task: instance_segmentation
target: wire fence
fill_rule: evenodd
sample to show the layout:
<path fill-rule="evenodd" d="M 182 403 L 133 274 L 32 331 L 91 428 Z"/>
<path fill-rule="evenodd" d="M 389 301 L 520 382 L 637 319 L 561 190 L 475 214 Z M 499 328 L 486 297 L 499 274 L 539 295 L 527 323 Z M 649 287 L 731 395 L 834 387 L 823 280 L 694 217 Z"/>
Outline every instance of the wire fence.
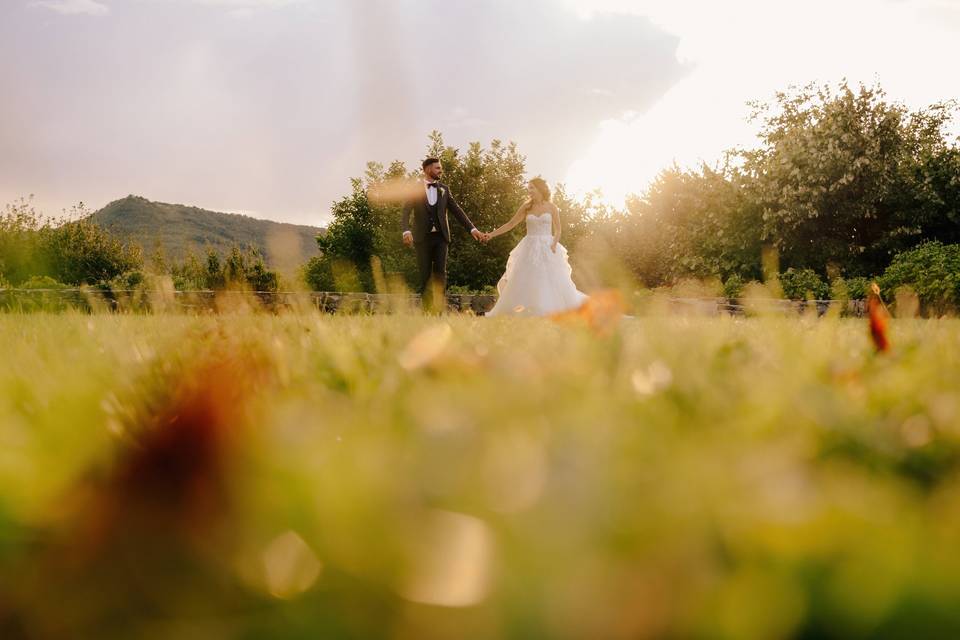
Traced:
<path fill-rule="evenodd" d="M 325 313 L 389 313 L 421 307 L 421 296 L 414 294 L 387 294 L 324 292 L 205 290 L 192 291 L 135 289 L 127 290 L 104 290 L 93 288 L 65 288 L 61 289 L 0 289 L 0 310 L 28 312 L 33 311 L 63 311 L 71 309 L 84 311 L 147 312 L 178 311 L 191 312 L 219 312 L 243 308 L 273 312 L 308 309 L 312 308 Z M 496 296 L 449 294 L 447 298 L 447 305 L 450 310 L 481 314 L 490 309 L 496 301 Z"/>

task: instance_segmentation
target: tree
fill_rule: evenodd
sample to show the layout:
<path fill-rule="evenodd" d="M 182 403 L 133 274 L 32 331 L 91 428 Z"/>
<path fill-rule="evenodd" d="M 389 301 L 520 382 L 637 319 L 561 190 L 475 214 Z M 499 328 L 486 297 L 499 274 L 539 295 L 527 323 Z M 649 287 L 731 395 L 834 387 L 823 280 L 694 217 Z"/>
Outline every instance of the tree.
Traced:
<path fill-rule="evenodd" d="M 279 287 L 279 278 L 277 273 L 267 269 L 262 255 L 257 248 L 248 247 L 245 251 L 234 245 L 224 260 L 214 248 L 209 248 L 205 261 L 201 262 L 192 252 L 188 252 L 183 261 L 172 263 L 169 271 L 177 290 L 211 290 L 216 291 L 231 288 L 250 289 L 254 291 L 277 291 Z"/>
<path fill-rule="evenodd" d="M 644 195 L 629 197 L 627 205 L 628 213 L 623 222 L 623 239 L 619 249 L 633 272 L 648 286 L 669 284 L 679 279 L 720 277 L 726 279 L 734 275 L 747 279 L 759 277 L 761 242 L 757 224 L 757 208 L 751 204 L 742 174 L 727 162 L 714 168 L 704 164 L 696 171 L 682 170 L 677 165 L 662 171 Z"/>
<path fill-rule="evenodd" d="M 953 103 L 936 104 L 915 113 L 887 99 L 879 87 L 850 88 L 845 82 L 836 87 L 812 85 L 779 93 L 770 104 L 754 103 L 753 119 L 760 122 L 761 145 L 757 149 L 729 151 L 718 166 L 703 165 L 697 170 L 666 168 L 643 194 L 631 197 L 611 244 L 637 277 L 651 287 L 686 278 L 759 279 L 764 249 L 773 249 L 784 269 L 813 269 L 821 277 L 878 275 L 896 254 L 928 238 L 948 243 L 960 241 L 960 151 L 945 133 L 956 107 Z"/>
<path fill-rule="evenodd" d="M 315 290 L 351 290 L 374 291 L 375 285 L 370 261 L 377 256 L 385 273 L 400 275 L 412 290 L 418 282 L 415 254 L 401 243 L 401 207 L 399 198 L 384 194 L 410 193 L 409 184 L 419 175 L 419 171 L 408 171 L 402 162 L 395 161 L 386 168 L 380 163 L 369 163 L 364 177 L 351 179 L 351 193 L 334 203 L 332 211 L 333 219 L 325 235 L 317 239 L 321 255 L 310 260 L 304 268 L 303 276 L 308 285 Z M 478 229 L 490 229 L 507 220 L 525 199 L 524 159 L 513 145 L 494 140 L 486 150 L 478 143 L 472 143 L 465 153 L 446 145 L 438 132 L 432 132 L 427 154 L 439 157 L 444 165 L 444 180 Z M 449 284 L 477 290 L 496 282 L 505 267 L 507 256 L 513 245 L 509 240 L 480 245 L 470 237 L 468 231 L 451 221 L 452 245 L 448 264 Z"/>
<path fill-rule="evenodd" d="M 690 169 L 667 167 L 645 191 L 629 198 L 625 210 L 608 207 L 595 193 L 577 201 L 558 185 L 554 194 L 564 222 L 564 244 L 575 249 L 583 240 L 590 249 L 573 254 L 575 264 L 586 259 L 619 263 L 646 286 L 666 285 L 688 278 L 746 281 L 760 279 L 766 271 L 763 256 L 776 256 L 784 270 L 813 270 L 821 280 L 850 279 L 879 275 L 896 255 L 927 240 L 960 245 L 960 146 L 946 134 L 957 105 L 948 101 L 915 111 L 888 100 L 880 87 L 851 87 L 845 81 L 836 86 L 810 85 L 777 93 L 769 103 L 753 103 L 752 119 L 759 124 L 759 147 L 728 151 L 719 162 Z M 400 207 L 379 195 L 418 175 L 396 161 L 388 167 L 370 162 L 364 177 L 352 180 L 352 193 L 334 204 L 334 222 L 320 244 L 322 255 L 309 263 L 304 274 L 313 289 L 373 290 L 372 258 L 378 257 L 386 272 L 401 275 L 412 288 L 417 281 L 414 254 L 400 243 Z M 525 198 L 525 160 L 514 145 L 494 140 L 487 149 L 473 142 L 465 151 L 446 145 L 438 132 L 431 133 L 427 154 L 441 158 L 451 190 L 479 228 L 490 229 L 507 220 Z M 452 224 L 453 243 L 448 266 L 450 285 L 479 290 L 495 283 L 503 271 L 509 252 L 524 231 L 522 225 L 508 237 L 481 247 L 458 225 Z"/>
<path fill-rule="evenodd" d="M 45 263 L 46 255 L 41 246 L 41 237 L 39 231 L 44 224 L 39 215 L 28 200 L 22 199 L 16 203 L 6 205 L 3 214 L 0 218 L 0 272 L 11 285 L 15 286 L 35 275 L 51 275 L 51 267 Z"/>
<path fill-rule="evenodd" d="M 812 85 L 776 94 L 773 104 L 754 104 L 753 119 L 762 121 L 760 149 L 741 153 L 761 215 L 762 239 L 778 247 L 784 266 L 809 267 L 824 275 L 832 264 L 843 273 L 857 276 L 880 272 L 895 253 L 929 236 L 956 237 L 960 187 L 956 147 L 946 143 L 945 128 L 956 106 L 951 103 L 938 104 L 914 113 L 901 104 L 889 102 L 881 88 L 862 86 L 854 90 L 845 81 L 836 88 Z"/>
<path fill-rule="evenodd" d="M 444 180 L 450 187 L 457 201 L 479 229 L 491 230 L 508 220 L 526 199 L 525 159 L 518 151 L 515 144 L 493 140 L 486 150 L 477 142 L 471 143 L 463 155 L 455 148 L 445 145 L 439 133 L 433 132 L 429 154 L 440 158 L 444 168 Z M 477 243 L 461 225 L 451 221 L 451 236 L 452 246 L 448 268 L 449 284 L 479 290 L 497 282 L 505 268 L 508 255 L 523 233 L 523 224 L 519 226 L 506 237 L 486 244 Z"/>

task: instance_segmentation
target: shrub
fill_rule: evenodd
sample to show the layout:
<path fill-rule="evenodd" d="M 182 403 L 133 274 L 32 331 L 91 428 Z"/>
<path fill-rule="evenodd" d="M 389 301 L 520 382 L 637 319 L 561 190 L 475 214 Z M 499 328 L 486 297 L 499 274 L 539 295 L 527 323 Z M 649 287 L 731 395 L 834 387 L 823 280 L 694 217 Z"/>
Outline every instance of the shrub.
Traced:
<path fill-rule="evenodd" d="M 851 299 L 857 299 L 861 300 L 867 297 L 869 288 L 875 279 L 864 277 L 854 277 L 845 280 L 848 293 Z"/>
<path fill-rule="evenodd" d="M 235 245 L 223 259 L 216 250 L 211 248 L 203 261 L 190 251 L 181 262 L 174 262 L 170 265 L 169 272 L 175 289 L 179 291 L 212 290 L 217 291 L 229 288 L 237 288 L 271 292 L 279 290 L 279 275 L 268 268 L 260 252 L 252 247 L 242 250 Z"/>
<path fill-rule="evenodd" d="M 14 291 L 0 300 L 0 309 L 7 310 L 15 310 L 21 312 L 60 312 L 77 305 L 77 298 L 59 292 L 70 287 L 48 276 L 34 276 L 19 284 L 18 288 L 22 290 L 29 290 L 30 293 Z M 80 307 L 86 309 L 86 304 L 80 303 Z"/>
<path fill-rule="evenodd" d="M 779 281 L 785 297 L 792 300 L 803 300 L 811 296 L 819 300 L 827 299 L 830 294 L 830 288 L 817 273 L 811 269 L 798 269 L 790 268 L 779 276 Z"/>
<path fill-rule="evenodd" d="M 330 265 L 330 261 L 324 256 L 314 256 L 305 264 L 302 270 L 302 279 L 311 290 L 316 291 L 331 291 L 334 286 L 332 271 Z"/>
<path fill-rule="evenodd" d="M 140 285 L 144 284 L 146 278 L 143 272 L 139 271 L 131 271 L 120 275 L 110 280 L 99 283 L 98 288 L 105 291 L 112 291 L 116 292 L 123 291 L 129 291 L 137 289 Z"/>
<path fill-rule="evenodd" d="M 729 299 L 735 299 L 740 298 L 747 283 L 747 281 L 738 274 L 734 274 L 728 278 L 726 282 L 723 285 L 723 296 Z"/>
<path fill-rule="evenodd" d="M 463 285 L 452 285 L 447 287 L 447 293 L 451 295 L 467 295 L 478 296 L 497 295 L 497 290 L 495 286 L 487 285 L 480 289 L 475 289 L 471 287 Z"/>
<path fill-rule="evenodd" d="M 864 277 L 856 277 L 848 278 L 838 277 L 831 282 L 830 295 L 832 299 L 841 301 L 856 300 L 862 300 L 866 298 L 869 286 L 875 280 Z"/>
<path fill-rule="evenodd" d="M 304 267 L 302 273 L 303 280 L 312 291 L 345 292 L 372 292 L 372 287 L 364 283 L 365 275 L 350 261 L 326 255 L 312 257 Z"/>
<path fill-rule="evenodd" d="M 31 290 L 43 290 L 47 289 L 54 290 L 60 290 L 69 288 L 69 286 L 48 276 L 33 276 L 19 285 L 19 288 Z"/>
<path fill-rule="evenodd" d="M 954 244 L 946 245 L 935 241 L 922 244 L 910 250 L 897 254 L 880 279 L 879 285 L 888 295 L 903 287 L 909 287 L 916 293 L 923 308 L 928 311 L 939 312 L 955 309 L 960 297 L 960 245 Z"/>

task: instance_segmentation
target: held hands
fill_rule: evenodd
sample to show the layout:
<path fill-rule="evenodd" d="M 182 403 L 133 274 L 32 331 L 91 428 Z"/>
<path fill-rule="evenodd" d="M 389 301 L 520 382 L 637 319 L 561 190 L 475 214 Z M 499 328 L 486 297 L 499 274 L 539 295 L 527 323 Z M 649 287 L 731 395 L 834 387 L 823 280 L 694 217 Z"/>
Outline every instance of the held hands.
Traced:
<path fill-rule="evenodd" d="M 472 229 L 471 234 L 478 242 L 487 243 L 489 240 L 491 234 L 482 232 L 476 229 Z M 414 240 L 411 232 L 405 232 L 402 236 L 402 241 L 406 247 L 411 248 L 414 246 Z"/>
<path fill-rule="evenodd" d="M 492 236 L 492 234 L 487 232 L 482 232 L 475 229 L 472 234 L 478 241 L 485 244 L 488 243 Z"/>

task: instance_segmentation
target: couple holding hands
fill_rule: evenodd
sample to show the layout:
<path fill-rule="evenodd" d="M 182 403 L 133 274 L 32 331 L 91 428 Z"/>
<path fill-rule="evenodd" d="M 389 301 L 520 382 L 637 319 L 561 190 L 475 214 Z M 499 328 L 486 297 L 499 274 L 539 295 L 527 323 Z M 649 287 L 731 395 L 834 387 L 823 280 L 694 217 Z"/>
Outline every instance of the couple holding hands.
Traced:
<path fill-rule="evenodd" d="M 448 211 L 466 228 L 477 241 L 484 243 L 508 232 L 522 222 L 526 223 L 526 235 L 509 254 L 505 270 L 497 285 L 499 297 L 496 304 L 486 316 L 521 315 L 536 316 L 547 315 L 579 307 L 588 297 L 578 290 L 571 277 L 572 272 L 566 249 L 559 242 L 561 231 L 559 210 L 552 201 L 549 187 L 542 178 L 533 178 L 528 184 L 529 197 L 507 223 L 488 233 L 479 231 L 455 200 L 448 187 L 440 182 L 443 170 L 439 158 L 428 158 L 423 161 L 422 190 L 404 203 L 402 222 L 404 244 L 416 250 L 420 280 L 420 291 L 432 305 L 432 294 L 445 292 L 447 255 L 451 237 L 448 219 Z M 410 224 L 411 213 L 413 217 L 412 230 Z"/>

